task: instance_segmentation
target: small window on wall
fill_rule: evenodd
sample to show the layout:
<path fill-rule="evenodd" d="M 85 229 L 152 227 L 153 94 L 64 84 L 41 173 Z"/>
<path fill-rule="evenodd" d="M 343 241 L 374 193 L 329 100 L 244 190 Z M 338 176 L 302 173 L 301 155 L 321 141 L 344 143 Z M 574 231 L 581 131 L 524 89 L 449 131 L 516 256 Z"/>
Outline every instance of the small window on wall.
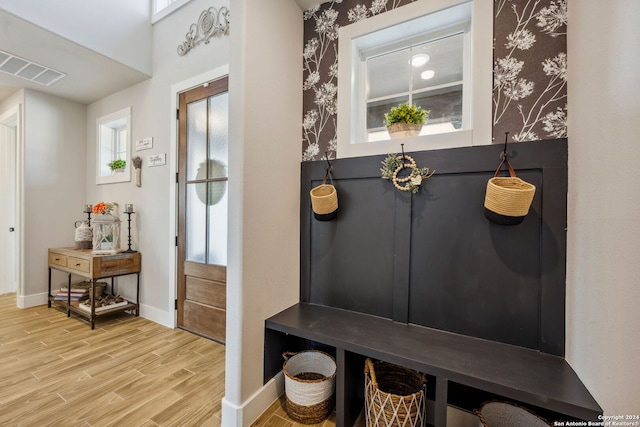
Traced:
<path fill-rule="evenodd" d="M 464 81 L 464 67 L 470 63 L 470 53 L 465 40 L 468 35 L 469 26 L 465 24 L 464 28 L 453 28 L 446 32 L 425 34 L 420 41 L 409 41 L 400 46 L 392 46 L 390 50 L 381 53 L 373 52 L 365 56 L 363 63 L 365 80 L 364 85 L 365 89 L 359 102 L 365 113 L 363 117 L 365 122 L 359 125 L 363 131 L 362 140 L 368 142 L 390 139 L 384 124 L 385 115 L 391 108 L 403 103 L 414 104 L 429 112 L 429 119 L 419 135 L 429 135 L 456 131 L 469 128 L 469 112 L 467 106 L 468 91 L 463 90 L 471 84 Z"/>
<path fill-rule="evenodd" d="M 407 151 L 491 144 L 493 0 L 445 0 L 437 2 L 419 0 L 409 4 L 341 28 L 339 33 L 338 86 L 337 157 L 349 157 L 397 152 L 403 142 Z M 429 117 L 419 136 L 391 141 L 384 123 L 385 113 L 401 103 L 415 104 L 430 112 Z"/>
<path fill-rule="evenodd" d="M 152 18 L 152 23 L 156 22 L 167 16 L 184 5 L 191 0 L 152 0 L 153 9 Z"/>

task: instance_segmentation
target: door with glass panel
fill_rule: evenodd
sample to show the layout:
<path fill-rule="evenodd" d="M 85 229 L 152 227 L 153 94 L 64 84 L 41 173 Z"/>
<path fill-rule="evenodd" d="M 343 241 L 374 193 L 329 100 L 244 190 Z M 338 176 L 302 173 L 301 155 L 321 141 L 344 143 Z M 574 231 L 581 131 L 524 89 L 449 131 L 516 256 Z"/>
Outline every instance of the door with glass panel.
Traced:
<path fill-rule="evenodd" d="M 180 94 L 178 118 L 179 123 L 178 198 L 178 300 L 178 327 L 221 342 L 225 342 L 226 314 L 227 219 L 228 211 L 228 79 L 224 78 Z"/>

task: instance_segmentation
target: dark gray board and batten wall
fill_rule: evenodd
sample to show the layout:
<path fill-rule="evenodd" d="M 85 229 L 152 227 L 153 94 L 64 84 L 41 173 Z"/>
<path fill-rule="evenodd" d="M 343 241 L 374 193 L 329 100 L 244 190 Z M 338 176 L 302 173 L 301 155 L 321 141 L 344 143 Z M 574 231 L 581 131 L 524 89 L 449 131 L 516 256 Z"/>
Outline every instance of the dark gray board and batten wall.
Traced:
<path fill-rule="evenodd" d="M 309 190 L 321 182 L 327 167 L 327 161 L 301 163 L 301 263 L 300 304 L 266 321 L 265 382 L 282 368 L 281 350 L 288 346 L 302 348 L 326 345 L 342 362 L 343 375 L 359 377 L 338 383 L 337 396 L 349 400 L 361 400 L 359 356 L 374 356 L 440 374 L 435 393 L 454 395 L 460 384 L 451 383 L 442 376 L 455 377 L 459 366 L 468 365 L 464 352 L 453 352 L 449 367 L 432 360 L 394 349 L 394 339 L 408 346 L 413 338 L 422 339 L 431 335 L 407 332 L 415 327 L 433 328 L 436 338 L 442 341 L 442 331 L 457 334 L 449 337 L 462 348 L 482 347 L 475 338 L 510 345 L 506 347 L 483 347 L 501 351 L 515 345 L 524 351 L 523 362 L 532 355 L 539 354 L 576 389 L 574 395 L 581 395 L 578 401 L 564 402 L 569 396 L 553 396 L 546 409 L 585 418 L 602 411 L 564 360 L 566 249 L 567 140 L 508 144 L 508 156 L 519 177 L 536 186 L 536 193 L 529 213 L 522 224 L 511 226 L 494 225 L 485 218 L 483 204 L 486 185 L 500 162 L 501 145 L 428 151 L 410 153 L 419 167 L 428 167 L 436 172 L 415 195 L 397 190 L 390 181 L 380 178 L 380 163 L 385 156 L 332 160 L 332 173 L 338 193 L 339 208 L 336 220 L 323 222 L 314 219 L 309 200 Z M 353 322 L 374 323 L 367 315 L 390 320 L 395 336 L 357 337 L 366 330 L 366 325 L 333 324 L 305 314 L 310 305 L 344 310 L 344 318 Z M 495 386 L 479 387 L 504 396 L 521 387 L 532 387 L 533 398 L 522 389 L 511 396 L 533 404 L 546 402 L 544 385 L 534 384 L 527 377 L 521 385 L 498 373 Z M 358 408 L 338 400 L 338 407 L 347 422 Z M 443 425 L 443 399 L 435 399 L 441 403 L 436 411 L 436 425 Z M 460 383 L 471 385 L 473 373 L 466 372 Z M 429 352 L 428 343 L 420 342 L 415 346 Z M 323 311 L 324 315 L 341 316 L 340 311 Z M 484 384 L 493 378 L 478 372 Z M 495 363 L 497 359 L 487 357 L 487 363 Z M 348 335 L 351 325 L 355 335 Z"/>

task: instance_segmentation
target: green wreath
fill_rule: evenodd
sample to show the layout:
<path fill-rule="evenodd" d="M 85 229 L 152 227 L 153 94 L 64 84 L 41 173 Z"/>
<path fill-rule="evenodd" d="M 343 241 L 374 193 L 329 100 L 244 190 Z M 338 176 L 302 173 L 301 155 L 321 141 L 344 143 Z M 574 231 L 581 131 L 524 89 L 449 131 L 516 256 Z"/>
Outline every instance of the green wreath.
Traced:
<path fill-rule="evenodd" d="M 390 179 L 398 190 L 403 191 L 411 191 L 412 194 L 416 194 L 419 190 L 423 180 L 432 176 L 435 172 L 435 170 L 429 173 L 429 167 L 418 168 L 414 159 L 407 155 L 399 155 L 392 153 L 380 163 L 384 166 L 380 169 L 383 179 Z M 399 176 L 400 172 L 406 169 L 411 170 L 410 174 L 403 177 Z"/>

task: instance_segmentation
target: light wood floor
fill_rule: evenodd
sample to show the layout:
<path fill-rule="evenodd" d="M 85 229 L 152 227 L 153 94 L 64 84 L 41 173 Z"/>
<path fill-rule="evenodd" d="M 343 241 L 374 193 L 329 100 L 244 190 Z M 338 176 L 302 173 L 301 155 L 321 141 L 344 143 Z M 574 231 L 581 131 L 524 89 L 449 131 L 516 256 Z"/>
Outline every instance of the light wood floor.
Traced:
<path fill-rule="evenodd" d="M 91 331 L 89 325 L 76 317 L 67 318 L 65 312 L 44 306 L 25 309 L 16 309 L 15 294 L 0 296 L 0 426 L 63 426 L 145 426 L 220 426 L 221 400 L 224 394 L 224 346 L 181 330 L 172 330 L 144 319 L 125 314 L 98 319 L 95 330 Z"/>
<path fill-rule="evenodd" d="M 221 400 L 224 394 L 225 346 L 178 329 L 173 330 L 147 320 L 124 313 L 98 319 L 95 330 L 91 331 L 87 322 L 45 305 L 24 309 L 16 308 L 15 294 L 0 295 L 0 426 L 40 427 L 44 426 L 81 427 L 105 426 L 130 427 L 140 426 L 219 427 L 221 423 Z M 303 427 L 287 417 L 284 395 L 253 423 L 252 427 Z M 310 427 L 335 427 L 335 412 L 325 421 Z"/>
<path fill-rule="evenodd" d="M 286 399 L 283 394 L 280 399 L 272 404 L 252 425 L 252 427 L 306 427 L 336 427 L 335 416 L 335 412 L 332 413 L 327 420 L 317 424 L 304 424 L 298 423 L 289 418 L 286 411 Z"/>

